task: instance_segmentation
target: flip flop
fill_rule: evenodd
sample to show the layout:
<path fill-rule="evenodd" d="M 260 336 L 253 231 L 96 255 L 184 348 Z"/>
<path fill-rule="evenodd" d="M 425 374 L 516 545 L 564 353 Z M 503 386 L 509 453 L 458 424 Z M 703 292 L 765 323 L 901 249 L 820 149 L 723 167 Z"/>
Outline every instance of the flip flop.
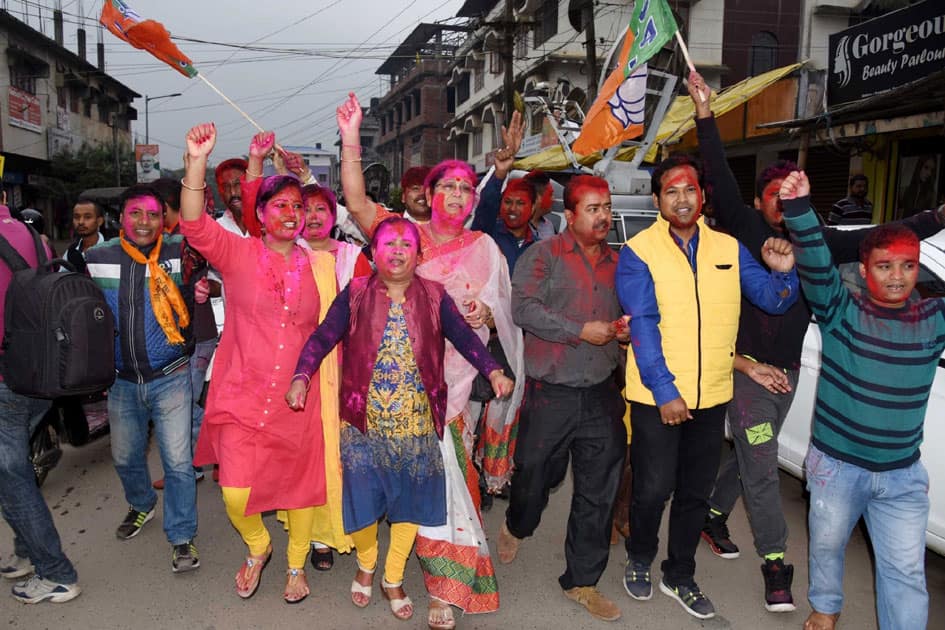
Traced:
<path fill-rule="evenodd" d="M 387 582 L 386 579 L 382 579 L 382 592 L 384 597 L 388 600 L 392 614 L 398 619 L 405 621 L 410 619 L 413 615 L 413 604 L 410 598 L 406 595 L 402 598 L 396 598 L 392 597 L 388 590 L 402 587 L 403 581 L 393 584 Z"/>
<path fill-rule="evenodd" d="M 241 598 L 248 599 L 252 597 L 258 588 L 262 571 L 268 563 L 272 554 L 272 546 L 269 545 L 264 555 L 260 556 L 247 556 L 236 577 L 237 579 L 241 576 L 249 581 L 245 589 L 240 589 L 237 585 L 237 593 Z"/>

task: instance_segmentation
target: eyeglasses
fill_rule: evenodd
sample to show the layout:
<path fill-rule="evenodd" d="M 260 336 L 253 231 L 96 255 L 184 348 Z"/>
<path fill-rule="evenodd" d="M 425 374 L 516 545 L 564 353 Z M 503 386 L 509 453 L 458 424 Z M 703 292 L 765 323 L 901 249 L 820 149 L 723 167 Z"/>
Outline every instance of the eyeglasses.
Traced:
<path fill-rule="evenodd" d="M 473 187 L 467 182 L 463 180 L 454 180 L 456 181 L 439 182 L 434 186 L 435 190 L 444 192 L 450 195 L 454 195 L 458 192 L 464 195 L 469 195 L 473 193 Z"/>

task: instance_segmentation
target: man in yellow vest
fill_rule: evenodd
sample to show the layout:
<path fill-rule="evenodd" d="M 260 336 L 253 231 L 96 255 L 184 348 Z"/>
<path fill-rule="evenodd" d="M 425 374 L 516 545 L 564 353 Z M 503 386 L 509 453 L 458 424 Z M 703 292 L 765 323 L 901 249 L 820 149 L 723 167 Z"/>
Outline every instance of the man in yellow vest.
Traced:
<path fill-rule="evenodd" d="M 727 402 L 732 398 L 732 368 L 742 292 L 753 303 L 773 314 L 783 313 L 799 297 L 791 243 L 771 237 L 763 246 L 763 260 L 772 271 L 766 271 L 736 239 L 708 228 L 700 216 L 704 200 L 702 165 L 688 155 L 674 155 L 660 163 L 652 174 L 653 201 L 660 213 L 655 223 L 629 240 L 619 255 L 616 286 L 621 305 L 630 317 L 631 342 L 627 362 L 626 395 L 631 405 L 633 481 L 625 588 L 632 598 L 645 601 L 653 595 L 649 569 L 658 551 L 658 532 L 665 503 L 672 497 L 667 560 L 663 561 L 660 591 L 678 601 L 688 613 L 702 620 L 715 616 L 714 606 L 694 582 L 695 555 L 719 461 Z"/>

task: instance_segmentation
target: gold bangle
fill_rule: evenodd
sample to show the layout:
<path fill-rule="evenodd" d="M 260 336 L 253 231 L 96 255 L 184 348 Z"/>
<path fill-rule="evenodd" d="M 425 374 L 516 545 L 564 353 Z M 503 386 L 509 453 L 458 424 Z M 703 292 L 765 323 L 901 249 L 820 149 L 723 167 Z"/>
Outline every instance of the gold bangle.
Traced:
<path fill-rule="evenodd" d="M 263 177 L 263 173 L 262 172 L 256 173 L 251 172 L 247 167 L 246 174 L 252 177 L 258 178 Z"/>
<path fill-rule="evenodd" d="M 362 162 L 362 159 L 358 158 L 359 159 L 347 159 L 341 158 L 340 162 L 349 162 L 358 163 Z"/>
<path fill-rule="evenodd" d="M 180 181 L 182 187 L 185 189 L 196 192 L 201 192 L 207 189 L 207 185 L 205 181 L 202 187 L 197 188 L 189 186 L 184 182 L 184 177 Z"/>

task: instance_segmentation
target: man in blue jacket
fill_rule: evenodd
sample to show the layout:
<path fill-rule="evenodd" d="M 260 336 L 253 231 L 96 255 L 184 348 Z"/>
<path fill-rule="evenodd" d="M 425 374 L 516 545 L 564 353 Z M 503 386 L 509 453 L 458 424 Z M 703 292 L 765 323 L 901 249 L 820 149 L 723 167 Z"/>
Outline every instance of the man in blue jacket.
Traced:
<path fill-rule="evenodd" d="M 175 573 L 199 568 L 199 559 L 193 541 L 196 530 L 196 493 L 191 451 L 191 413 L 192 397 L 188 364 L 194 347 L 190 336 L 190 318 L 193 296 L 192 286 L 182 286 L 182 236 L 163 234 L 165 205 L 160 193 L 147 183 L 130 187 L 120 197 L 122 234 L 86 252 L 88 272 L 102 289 L 115 317 L 119 338 L 115 348 L 117 377 L 109 392 L 108 405 L 113 459 L 130 508 L 115 534 L 121 539 L 132 539 L 153 516 L 158 495 L 153 490 L 147 464 L 148 424 L 152 421 L 165 475 L 164 530 L 173 548 L 172 568 Z"/>

